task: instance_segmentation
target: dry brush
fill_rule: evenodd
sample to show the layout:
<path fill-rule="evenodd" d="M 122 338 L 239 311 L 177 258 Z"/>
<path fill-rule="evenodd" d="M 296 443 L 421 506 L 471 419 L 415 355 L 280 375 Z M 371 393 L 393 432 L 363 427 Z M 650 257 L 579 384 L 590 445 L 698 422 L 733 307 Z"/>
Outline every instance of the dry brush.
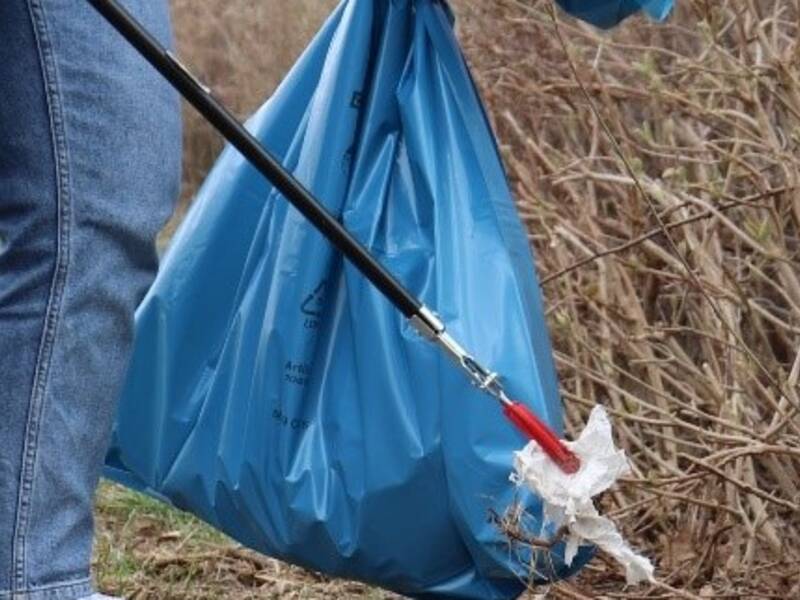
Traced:
<path fill-rule="evenodd" d="M 537 254 L 570 426 L 577 431 L 593 404 L 602 403 L 614 414 L 620 442 L 632 457 L 635 472 L 604 500 L 606 511 L 620 521 L 633 543 L 646 551 L 658 562 L 659 584 L 634 595 L 765 597 L 800 597 L 800 387 L 800 4 L 775 0 L 736 2 L 683 1 L 671 22 L 659 26 L 638 18 L 611 33 L 596 32 L 554 12 L 550 3 L 502 0 L 492 3 L 463 1 L 462 38 L 493 118 L 521 212 Z M 622 591 L 618 570 L 600 561 L 575 585 L 560 586 L 564 597 Z"/>

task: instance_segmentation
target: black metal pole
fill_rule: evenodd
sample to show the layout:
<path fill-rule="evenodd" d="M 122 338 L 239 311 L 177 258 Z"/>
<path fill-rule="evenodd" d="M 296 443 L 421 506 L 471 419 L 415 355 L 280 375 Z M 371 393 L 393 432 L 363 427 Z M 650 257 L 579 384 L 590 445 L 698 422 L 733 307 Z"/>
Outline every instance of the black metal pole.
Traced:
<path fill-rule="evenodd" d="M 124 9 L 116 0 L 88 0 L 93 7 L 153 66 L 161 73 L 182 96 L 216 128 L 224 138 L 241 152 L 275 187 L 408 318 L 419 317 L 423 304 L 407 291 L 341 224 L 326 208 L 269 153 L 221 103 L 214 98 L 209 89 L 201 84 L 172 53 L 167 50 Z"/>

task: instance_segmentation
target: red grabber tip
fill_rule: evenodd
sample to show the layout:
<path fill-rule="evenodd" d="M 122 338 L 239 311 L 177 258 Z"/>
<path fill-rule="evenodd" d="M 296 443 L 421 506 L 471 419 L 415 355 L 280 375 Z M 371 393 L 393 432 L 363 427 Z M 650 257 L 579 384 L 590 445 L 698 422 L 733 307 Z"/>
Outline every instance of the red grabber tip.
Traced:
<path fill-rule="evenodd" d="M 580 469 L 581 463 L 577 455 L 567 448 L 554 432 L 525 405 L 515 402 L 504 403 L 504 413 L 515 425 L 525 435 L 536 442 L 542 449 L 559 467 L 565 474 L 574 474 Z"/>

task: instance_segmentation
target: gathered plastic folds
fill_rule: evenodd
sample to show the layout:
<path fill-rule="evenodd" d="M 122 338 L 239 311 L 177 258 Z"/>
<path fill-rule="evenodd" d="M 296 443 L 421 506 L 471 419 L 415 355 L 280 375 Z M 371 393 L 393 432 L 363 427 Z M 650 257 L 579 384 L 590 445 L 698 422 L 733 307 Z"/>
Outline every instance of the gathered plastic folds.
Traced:
<path fill-rule="evenodd" d="M 526 443 L 503 418 L 501 409 L 430 343 L 418 336 L 402 315 L 232 148 L 224 150 L 165 255 L 158 278 L 137 312 L 135 352 L 122 396 L 105 474 L 190 512 L 256 551 L 326 573 L 366 581 L 410 596 L 491 599 L 517 598 L 532 574 L 521 549 L 513 548 L 488 517 L 522 501 L 534 523 L 542 513 L 537 498 L 524 496 L 509 480 L 514 453 Z M 491 130 L 453 33 L 451 16 L 443 3 L 432 0 L 348 0 L 337 8 L 271 99 L 247 123 L 251 130 L 406 287 L 437 311 L 450 330 L 482 362 L 501 373 L 512 396 L 524 402 L 559 432 L 562 415 L 541 299 L 527 237 L 515 209 Z M 569 574 L 558 546 L 539 563 L 533 578 L 552 579 Z M 573 571 L 587 560 L 584 552 L 572 564 Z"/>
<path fill-rule="evenodd" d="M 608 28 L 617 24 L 626 18 L 640 11 L 644 12 L 650 17 L 659 21 L 665 19 L 673 9 L 674 0 L 557 0 L 558 4 L 565 10 L 573 15 L 578 17 L 599 27 Z"/>

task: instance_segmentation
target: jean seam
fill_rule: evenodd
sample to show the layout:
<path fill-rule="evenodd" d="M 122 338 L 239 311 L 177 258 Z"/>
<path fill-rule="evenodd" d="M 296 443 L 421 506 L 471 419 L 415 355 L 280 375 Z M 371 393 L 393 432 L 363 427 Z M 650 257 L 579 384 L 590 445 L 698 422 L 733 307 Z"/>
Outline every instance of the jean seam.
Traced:
<path fill-rule="evenodd" d="M 44 8 L 40 0 L 28 0 L 28 8 L 32 27 L 36 42 L 42 80 L 50 123 L 55 165 L 57 233 L 55 263 L 33 378 L 23 447 L 21 472 L 12 550 L 11 598 L 18 591 L 24 590 L 27 584 L 27 542 L 33 498 L 39 436 L 46 398 L 47 384 L 58 325 L 60 319 L 69 261 L 69 243 L 71 212 L 68 160 L 62 103 L 58 84 L 57 69 L 47 26 Z"/>
<path fill-rule="evenodd" d="M 23 600 L 30 597 L 39 598 L 45 598 L 49 600 L 57 600 L 68 597 L 72 600 L 77 592 L 80 598 L 84 598 L 94 593 L 91 578 L 87 578 L 55 584 L 47 585 L 14 591 L 15 590 L 8 591 L 0 590 L 0 600 Z"/>

